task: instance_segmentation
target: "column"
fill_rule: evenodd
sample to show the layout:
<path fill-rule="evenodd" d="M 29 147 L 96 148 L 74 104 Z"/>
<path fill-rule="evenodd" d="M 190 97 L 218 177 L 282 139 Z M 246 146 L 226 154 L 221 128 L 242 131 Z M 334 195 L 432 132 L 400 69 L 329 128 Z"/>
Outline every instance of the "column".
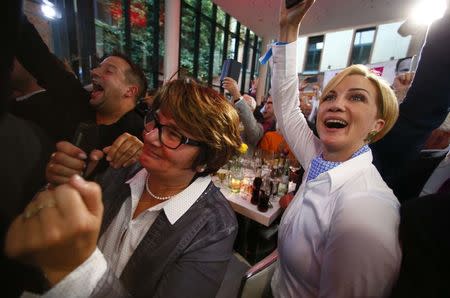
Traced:
<path fill-rule="evenodd" d="M 257 104 L 258 106 L 261 102 L 262 97 L 266 95 L 266 85 L 267 77 L 268 63 L 264 65 L 260 64 L 258 60 L 259 68 L 259 81 L 258 83 L 256 97 Z M 262 41 L 261 56 L 264 55 L 267 50 L 269 45 L 270 45 L 270 39 L 266 37 L 262 37 Z"/>
<path fill-rule="evenodd" d="M 165 82 L 172 78 L 173 79 L 178 78 L 178 73 L 176 73 L 179 68 L 179 49 L 180 27 L 180 22 L 181 0 L 165 0 L 165 11 L 164 34 L 165 46 L 164 69 L 164 82 Z"/>

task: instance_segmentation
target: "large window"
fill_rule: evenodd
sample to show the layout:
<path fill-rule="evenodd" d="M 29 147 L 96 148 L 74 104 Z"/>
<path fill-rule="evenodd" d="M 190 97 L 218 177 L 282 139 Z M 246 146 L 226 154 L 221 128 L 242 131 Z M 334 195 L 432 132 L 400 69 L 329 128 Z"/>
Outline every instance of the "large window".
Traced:
<path fill-rule="evenodd" d="M 355 32 L 354 40 L 353 45 L 350 62 L 350 65 L 355 64 L 368 64 L 370 60 L 370 56 L 372 47 L 374 41 L 375 33 L 375 28 L 366 28 L 364 29 L 360 29 Z"/>
<path fill-rule="evenodd" d="M 207 17 L 202 17 L 202 20 L 200 28 L 200 32 L 204 32 L 208 34 L 200 34 L 199 60 L 199 68 L 198 77 L 200 81 L 208 82 L 208 76 L 210 60 L 209 58 L 210 52 L 210 47 L 212 44 L 211 35 L 212 25 L 210 21 L 205 18 Z"/>
<path fill-rule="evenodd" d="M 164 56 L 163 38 L 163 27 L 164 21 L 162 11 L 164 11 L 164 0 L 132 0 L 128 1 L 116 0 L 95 0 L 95 7 L 96 51 L 98 57 L 101 58 L 110 54 L 115 51 L 123 52 L 129 55 L 134 62 L 142 68 L 147 77 L 150 89 L 156 87 L 160 84 L 160 68 L 161 62 Z"/>
<path fill-rule="evenodd" d="M 122 12 L 122 7 L 121 0 L 100 0 L 96 2 L 96 14 L 95 18 L 96 38 L 96 49 L 97 55 L 101 58 L 109 54 L 114 51 L 123 51 L 124 43 L 124 18 Z"/>
<path fill-rule="evenodd" d="M 195 13 L 194 9 L 186 3 L 183 3 L 182 9 L 181 20 L 181 26 L 182 30 L 180 38 L 180 76 L 193 76 L 194 65 L 195 33 Z"/>
<path fill-rule="evenodd" d="M 226 58 L 236 59 L 244 65 L 241 86 L 241 90 L 247 91 L 250 79 L 258 69 L 257 66 L 253 60 L 260 55 L 260 49 L 254 45 L 258 38 L 253 32 L 223 11 L 210 0 L 183 0 L 181 12 L 180 53 L 180 76 L 189 75 L 218 89 L 220 85 L 219 79 L 223 62 Z"/>
<path fill-rule="evenodd" d="M 322 34 L 321 36 L 317 36 L 309 37 L 307 47 L 306 60 L 304 69 L 304 73 L 308 74 L 309 73 L 317 73 L 319 72 L 321 57 L 322 52 L 324 43 L 324 37 Z"/>

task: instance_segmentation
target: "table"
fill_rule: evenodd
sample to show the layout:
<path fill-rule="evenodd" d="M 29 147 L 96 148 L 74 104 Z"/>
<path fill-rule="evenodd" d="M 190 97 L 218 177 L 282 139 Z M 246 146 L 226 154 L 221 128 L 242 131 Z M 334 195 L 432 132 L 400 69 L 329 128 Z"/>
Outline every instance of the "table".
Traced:
<path fill-rule="evenodd" d="M 232 193 L 228 186 L 220 183 L 219 179 L 215 176 L 213 176 L 213 181 L 216 186 L 220 188 L 221 191 L 229 202 L 232 207 L 234 211 L 267 227 L 280 215 L 281 209 L 279 203 L 279 198 L 271 199 L 272 207 L 267 210 L 267 212 L 260 212 L 257 208 L 257 206 L 250 203 L 250 196 L 239 193 Z"/>

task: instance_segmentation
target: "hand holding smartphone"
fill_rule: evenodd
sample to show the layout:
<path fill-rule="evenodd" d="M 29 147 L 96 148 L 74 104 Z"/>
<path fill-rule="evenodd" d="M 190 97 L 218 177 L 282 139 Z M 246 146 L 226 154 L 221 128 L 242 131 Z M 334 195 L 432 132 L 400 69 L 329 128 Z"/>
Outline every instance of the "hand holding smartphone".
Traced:
<path fill-rule="evenodd" d="M 235 60 L 231 59 L 226 59 L 223 64 L 222 66 L 222 70 L 220 78 L 221 83 L 223 81 L 225 77 L 230 77 L 236 81 L 237 82 L 239 81 L 242 65 L 241 63 Z"/>

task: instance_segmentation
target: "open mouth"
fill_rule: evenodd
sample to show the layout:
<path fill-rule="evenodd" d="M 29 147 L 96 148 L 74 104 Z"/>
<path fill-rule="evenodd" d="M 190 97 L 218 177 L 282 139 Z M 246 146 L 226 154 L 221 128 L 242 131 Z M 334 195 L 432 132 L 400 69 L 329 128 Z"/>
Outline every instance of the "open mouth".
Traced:
<path fill-rule="evenodd" d="M 92 84 L 92 88 L 91 97 L 95 97 L 100 94 L 100 93 L 104 91 L 103 87 L 100 85 L 94 82 Z"/>
<path fill-rule="evenodd" d="M 328 128 L 332 128 L 339 129 L 344 128 L 349 124 L 346 121 L 337 119 L 330 119 L 325 121 L 325 126 Z"/>

